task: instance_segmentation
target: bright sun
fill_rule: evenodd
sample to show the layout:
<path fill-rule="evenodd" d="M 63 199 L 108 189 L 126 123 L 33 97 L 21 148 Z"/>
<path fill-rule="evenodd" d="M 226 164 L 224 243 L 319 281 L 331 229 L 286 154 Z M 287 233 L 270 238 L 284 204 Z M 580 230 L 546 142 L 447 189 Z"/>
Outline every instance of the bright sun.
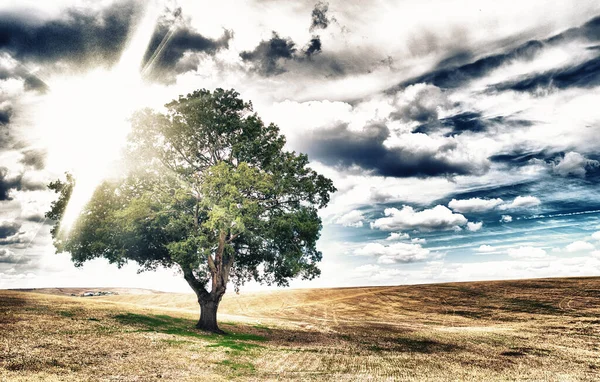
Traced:
<path fill-rule="evenodd" d="M 144 106 L 147 94 L 141 73 L 142 58 L 146 50 L 156 24 L 158 7 L 153 5 L 148 7 L 145 13 L 129 38 L 118 64 L 110 70 L 95 69 L 81 76 L 54 78 L 48 81 L 49 90 L 36 117 L 36 123 L 48 152 L 48 168 L 58 172 L 70 171 L 76 178 L 77 182 L 61 223 L 61 229 L 68 230 L 101 181 L 118 169 L 118 158 L 129 131 L 128 119 L 134 111 Z"/>

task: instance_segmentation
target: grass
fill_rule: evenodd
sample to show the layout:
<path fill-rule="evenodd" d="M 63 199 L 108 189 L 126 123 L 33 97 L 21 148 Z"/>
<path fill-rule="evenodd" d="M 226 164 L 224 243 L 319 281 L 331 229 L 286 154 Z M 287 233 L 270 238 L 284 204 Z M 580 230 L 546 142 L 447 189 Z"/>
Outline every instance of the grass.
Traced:
<path fill-rule="evenodd" d="M 596 381 L 600 368 L 600 278 L 558 279 L 446 284 L 410 286 L 297 290 L 225 296 L 219 313 L 222 328 L 229 334 L 217 335 L 195 330 L 197 307 L 193 296 L 161 293 L 130 293 L 121 289 L 118 296 L 84 298 L 55 295 L 56 291 L 44 290 L 44 294 L 0 290 L 0 381 L 82 381 L 141 380 L 145 381 L 294 380 L 311 381 L 330 380 L 349 381 L 372 380 L 475 380 Z"/>

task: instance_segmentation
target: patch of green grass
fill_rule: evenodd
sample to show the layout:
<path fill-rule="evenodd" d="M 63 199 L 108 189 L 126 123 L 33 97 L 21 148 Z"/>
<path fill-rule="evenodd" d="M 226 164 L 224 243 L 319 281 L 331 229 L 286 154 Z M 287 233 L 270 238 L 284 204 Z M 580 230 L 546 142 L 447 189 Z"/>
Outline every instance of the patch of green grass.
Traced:
<path fill-rule="evenodd" d="M 259 325 L 254 325 L 253 328 L 260 330 L 267 331 L 265 332 L 271 333 L 272 331 L 272 329 L 264 325 L 257 324 Z"/>
<path fill-rule="evenodd" d="M 255 348 L 262 348 L 258 344 L 246 342 L 247 341 L 267 341 L 265 337 L 256 334 L 240 333 L 232 333 L 221 335 L 202 334 L 193 329 L 194 323 L 190 320 L 163 315 L 145 315 L 130 313 L 126 313 L 117 315 L 113 317 L 120 323 L 138 327 L 140 331 L 148 331 L 174 335 L 182 337 L 192 337 L 214 342 L 207 347 L 223 347 L 240 352 Z"/>
<path fill-rule="evenodd" d="M 255 368 L 253 364 L 248 362 L 244 363 L 240 363 L 229 360 L 224 360 L 218 363 L 221 365 L 228 366 L 232 369 L 236 371 L 249 371 L 254 372 Z"/>
<path fill-rule="evenodd" d="M 175 335 L 180 336 L 192 337 L 204 339 L 208 339 L 211 337 L 205 334 L 201 334 L 193 330 L 193 321 L 164 315 L 145 315 L 130 313 L 120 314 L 113 317 L 122 324 L 126 324 L 132 326 L 141 327 L 140 331 L 149 331 Z"/>
<path fill-rule="evenodd" d="M 267 339 L 266 337 L 254 334 L 244 333 L 230 333 L 223 336 L 228 337 L 230 337 L 235 340 L 242 341 L 259 341 L 263 342 L 268 340 Z"/>
<path fill-rule="evenodd" d="M 59 311 L 58 314 L 64 317 L 68 317 L 71 318 L 75 316 L 75 312 L 69 311 Z"/>

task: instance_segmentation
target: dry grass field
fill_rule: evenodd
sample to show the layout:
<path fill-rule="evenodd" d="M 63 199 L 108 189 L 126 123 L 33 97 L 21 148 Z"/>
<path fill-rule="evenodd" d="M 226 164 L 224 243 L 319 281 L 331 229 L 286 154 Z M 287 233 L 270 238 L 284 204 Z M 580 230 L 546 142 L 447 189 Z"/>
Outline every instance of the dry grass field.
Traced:
<path fill-rule="evenodd" d="M 221 327 L 230 334 L 223 336 L 206 334 L 192 329 L 198 312 L 193 295 L 119 289 L 119 295 L 85 298 L 68 296 L 83 290 L 63 289 L 36 290 L 31 293 L 20 291 L 0 291 L 0 381 L 135 381 L 302 380 L 327 381 L 399 380 L 418 381 L 432 380 L 473 381 L 600 381 L 600 277 L 529 280 L 380 287 L 298 290 L 226 295 L 220 311 Z"/>

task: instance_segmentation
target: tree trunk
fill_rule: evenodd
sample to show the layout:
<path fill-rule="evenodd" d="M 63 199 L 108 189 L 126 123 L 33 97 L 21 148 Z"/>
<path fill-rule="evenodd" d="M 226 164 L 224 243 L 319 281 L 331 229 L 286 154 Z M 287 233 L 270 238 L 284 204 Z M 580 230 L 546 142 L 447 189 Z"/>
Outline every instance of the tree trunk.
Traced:
<path fill-rule="evenodd" d="M 218 328 L 217 319 L 217 312 L 220 300 L 215 301 L 212 299 L 208 300 L 199 300 L 200 308 L 200 318 L 197 324 L 196 323 L 196 328 L 207 331 L 220 334 L 226 333 Z"/>

